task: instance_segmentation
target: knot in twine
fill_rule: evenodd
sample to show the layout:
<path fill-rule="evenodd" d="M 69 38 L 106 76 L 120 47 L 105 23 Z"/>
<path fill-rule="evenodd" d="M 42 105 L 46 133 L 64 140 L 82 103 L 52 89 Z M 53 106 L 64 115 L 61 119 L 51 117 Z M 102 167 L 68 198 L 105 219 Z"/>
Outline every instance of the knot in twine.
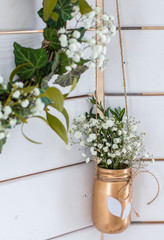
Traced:
<path fill-rule="evenodd" d="M 147 202 L 147 205 L 149 205 L 154 201 L 155 201 L 159 194 L 160 189 L 160 185 L 158 180 L 156 176 L 151 172 L 147 170 L 138 170 L 138 168 L 135 172 L 130 174 L 125 177 L 125 174 L 114 174 L 113 178 L 102 177 L 97 174 L 97 179 L 106 182 L 125 182 L 125 184 L 118 192 L 118 199 L 124 201 L 128 199 L 131 195 L 132 193 L 132 189 L 133 181 L 135 177 L 142 173 L 147 173 L 153 176 L 157 183 L 157 192 L 155 196 L 151 201 Z M 125 198 L 121 197 L 121 194 L 123 190 L 127 188 L 127 186 L 129 190 L 127 196 Z M 133 210 L 137 217 L 141 217 L 140 216 L 136 210 L 134 208 L 131 199 L 130 202 Z M 106 174 L 104 175 L 112 175 L 110 174 L 104 173 Z"/>

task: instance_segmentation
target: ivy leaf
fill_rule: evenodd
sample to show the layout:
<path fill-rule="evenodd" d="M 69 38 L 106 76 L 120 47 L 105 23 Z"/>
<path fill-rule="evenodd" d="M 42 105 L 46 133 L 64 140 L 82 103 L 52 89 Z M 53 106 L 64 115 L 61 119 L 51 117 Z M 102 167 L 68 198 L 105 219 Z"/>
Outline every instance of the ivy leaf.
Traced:
<path fill-rule="evenodd" d="M 43 13 L 44 19 L 45 21 L 49 19 L 49 18 L 57 3 L 57 0 L 44 0 L 44 4 Z"/>
<path fill-rule="evenodd" d="M 19 76 L 24 80 L 30 79 L 30 78 L 34 76 L 36 71 L 39 69 L 43 68 L 48 62 L 48 58 L 47 54 L 45 50 L 41 48 L 42 49 L 36 49 L 36 50 L 29 48 L 22 47 L 22 46 L 15 42 L 14 45 L 15 62 L 17 66 L 28 63 L 28 65 L 21 68 L 17 74 Z"/>
<path fill-rule="evenodd" d="M 12 86 L 12 82 L 15 75 L 19 72 L 21 68 L 28 65 L 29 64 L 31 63 L 24 63 L 26 64 L 19 65 L 14 69 L 10 75 L 10 83 Z"/>
<path fill-rule="evenodd" d="M 79 28 L 78 30 L 81 34 L 80 38 L 77 40 L 81 41 L 86 31 L 87 30 L 83 27 Z"/>
<path fill-rule="evenodd" d="M 59 20 L 55 21 L 50 17 L 45 21 L 43 18 L 43 8 L 38 11 L 38 14 L 49 27 L 57 29 L 57 30 L 61 28 L 61 27 L 65 27 L 65 24 L 67 20 L 71 20 L 72 18 L 71 14 L 72 12 L 72 5 L 71 0 L 58 0 L 58 1 L 55 8 L 53 12 L 54 14 L 54 12 L 58 14 L 58 19 Z"/>
<path fill-rule="evenodd" d="M 62 74 L 67 72 L 66 68 L 65 67 L 70 65 L 70 62 L 68 61 L 70 61 L 68 57 L 65 52 L 61 52 L 60 55 L 60 66 L 58 71 L 57 74 Z"/>
<path fill-rule="evenodd" d="M 49 28 L 45 28 L 44 31 L 44 37 L 48 42 L 49 40 L 49 45 L 50 43 L 49 48 L 52 50 L 59 50 L 61 47 L 60 42 L 59 42 L 57 33 L 56 29 Z"/>
<path fill-rule="evenodd" d="M 65 100 L 71 92 L 75 89 L 77 83 L 77 79 L 75 78 L 74 78 L 70 91 L 68 93 L 63 95 L 64 97 Z"/>
<path fill-rule="evenodd" d="M 59 14 L 55 12 L 52 12 L 50 16 L 51 19 L 56 22 L 58 20 L 59 16 Z"/>
<path fill-rule="evenodd" d="M 49 125 L 58 135 L 67 145 L 68 143 L 68 141 L 67 132 L 64 126 L 60 120 L 54 116 L 50 114 L 47 112 L 46 111 L 47 118 L 47 122 L 48 120 Z"/>
<path fill-rule="evenodd" d="M 59 55 L 60 54 L 56 53 L 54 62 L 52 63 L 51 72 L 46 76 L 42 79 L 41 84 L 41 88 L 47 88 L 48 86 L 48 82 L 52 77 L 55 73 L 55 72 L 58 67 L 60 58 L 59 60 Z"/>
<path fill-rule="evenodd" d="M 89 6 L 89 5 L 86 0 L 79 0 L 79 5 L 81 14 L 86 14 L 94 10 Z"/>
<path fill-rule="evenodd" d="M 83 65 L 84 66 L 79 66 L 74 70 L 73 70 L 70 72 L 64 75 L 60 75 L 55 81 L 55 82 L 53 83 L 58 84 L 63 87 L 65 87 L 73 84 L 74 78 L 76 78 L 77 83 L 79 79 L 81 74 L 83 74 L 88 68 L 87 66 Z"/>

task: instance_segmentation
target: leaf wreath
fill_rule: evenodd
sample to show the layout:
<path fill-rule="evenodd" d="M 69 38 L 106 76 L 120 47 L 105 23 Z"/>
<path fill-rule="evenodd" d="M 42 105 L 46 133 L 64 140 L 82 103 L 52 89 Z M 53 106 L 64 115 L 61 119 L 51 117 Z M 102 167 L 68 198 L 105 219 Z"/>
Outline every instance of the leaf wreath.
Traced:
<path fill-rule="evenodd" d="M 68 145 L 68 140 L 67 133 L 69 126 L 69 116 L 64 106 L 64 101 L 71 91 L 75 88 L 76 84 L 79 79 L 81 74 L 87 70 L 87 66 L 82 66 L 85 62 L 81 62 L 77 69 L 66 75 L 66 67 L 70 61 L 66 55 L 62 50 L 57 32 L 58 29 L 65 27 L 67 20 L 73 19 L 72 18 L 73 7 L 79 4 L 81 12 L 86 13 L 92 10 L 86 2 L 83 3 L 77 0 L 43 0 L 43 8 L 39 10 L 38 14 L 47 24 L 43 34 L 44 38 L 41 49 L 25 48 L 18 43 L 14 42 L 14 52 L 16 68 L 13 71 L 10 76 L 10 80 L 7 84 L 3 84 L 2 76 L 0 82 L 0 109 L 1 107 L 0 116 L 1 121 L 0 132 L 0 153 L 2 150 L 3 146 L 6 142 L 8 133 L 7 130 L 19 124 L 23 124 L 27 123 L 28 118 L 37 117 L 45 121 L 58 136 Z M 48 86 L 48 83 L 54 74 L 58 74 L 57 83 L 63 86 L 67 86 L 72 85 L 70 92 L 64 95 L 57 88 Z M 66 124 L 66 128 L 64 125 L 58 118 L 49 113 L 49 107 L 54 108 L 64 116 Z M 42 109 L 44 109 L 46 113 L 46 119 L 35 115 Z M 81 37 L 85 34 L 85 29 L 78 29 L 81 33 Z M 23 133 L 26 139 L 34 143 L 38 142 L 31 140 Z"/>

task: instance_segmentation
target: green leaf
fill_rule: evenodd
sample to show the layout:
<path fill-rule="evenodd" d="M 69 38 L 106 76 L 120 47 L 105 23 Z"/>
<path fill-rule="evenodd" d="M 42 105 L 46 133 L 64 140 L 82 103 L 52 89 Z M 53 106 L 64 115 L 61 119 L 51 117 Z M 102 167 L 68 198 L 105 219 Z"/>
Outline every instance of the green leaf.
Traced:
<path fill-rule="evenodd" d="M 25 94 L 31 93 L 37 86 L 29 86 L 27 87 L 20 90 Z"/>
<path fill-rule="evenodd" d="M 49 18 L 57 3 L 57 0 L 44 0 L 44 4 L 43 13 L 44 19 L 46 22 Z"/>
<path fill-rule="evenodd" d="M 67 132 L 69 128 L 69 117 L 68 113 L 65 108 L 63 108 L 62 113 L 65 118 L 67 126 Z"/>
<path fill-rule="evenodd" d="M 53 12 L 50 14 L 50 18 L 54 21 L 56 22 L 58 19 L 59 18 L 59 14 L 55 12 Z"/>
<path fill-rule="evenodd" d="M 39 69 L 43 68 L 48 62 L 48 56 L 45 50 L 43 49 L 36 49 L 36 50 L 29 48 L 25 48 L 18 44 L 19 43 L 14 43 L 14 48 L 15 60 L 16 66 L 17 66 L 28 63 L 28 65 L 21 68 L 17 74 L 19 76 L 24 80 L 30 79 L 30 78 L 34 76 L 36 71 Z"/>
<path fill-rule="evenodd" d="M 0 153 L 2 153 L 2 149 L 4 145 L 6 142 L 6 138 L 2 139 L 0 141 Z"/>
<path fill-rule="evenodd" d="M 74 79 L 75 77 L 77 81 L 77 83 L 79 79 L 81 74 L 85 72 L 88 68 L 87 66 L 83 65 L 84 66 L 79 66 L 74 70 L 73 70 L 70 72 L 64 75 L 60 75 L 55 81 L 55 82 L 53 83 L 58 84 L 63 87 L 69 86 L 73 84 Z"/>
<path fill-rule="evenodd" d="M 39 16 L 44 20 L 49 27 L 53 28 L 58 30 L 59 29 L 62 27 L 66 27 L 65 26 L 67 20 L 71 20 L 72 18 L 71 14 L 72 12 L 72 5 L 71 0 L 58 0 L 58 1 L 55 8 L 53 12 L 57 13 L 58 15 L 58 20 L 56 21 L 54 21 L 50 16 L 49 19 L 45 21 L 43 18 L 43 8 L 38 11 Z"/>
<path fill-rule="evenodd" d="M 59 50 L 61 47 L 60 42 L 59 42 L 57 33 L 56 29 L 49 28 L 45 28 L 44 31 L 44 37 L 48 42 L 49 40 L 49 48 L 52 50 Z"/>
<path fill-rule="evenodd" d="M 54 62 L 53 63 L 51 68 L 51 72 L 41 80 L 41 88 L 47 88 L 48 87 L 48 83 L 49 81 L 55 73 L 56 69 L 58 68 L 59 64 L 60 60 L 59 62 L 60 58 L 59 60 L 59 55 L 60 54 L 56 53 Z"/>
<path fill-rule="evenodd" d="M 67 126 L 67 132 L 69 128 L 69 117 L 68 113 L 64 107 L 63 106 L 63 110 L 61 112 L 65 118 Z M 56 109 L 56 105 L 55 107 L 54 103 L 52 103 L 48 105 Z"/>
<path fill-rule="evenodd" d="M 50 126 L 58 135 L 67 145 L 68 143 L 68 141 L 67 132 L 64 126 L 60 120 L 54 116 L 50 114 L 47 112 L 46 111 L 47 119 L 47 120 Z"/>
<path fill-rule="evenodd" d="M 78 29 L 77 29 L 81 34 L 80 38 L 77 40 L 81 41 L 84 35 L 87 30 L 83 27 L 82 27 Z"/>
<path fill-rule="evenodd" d="M 63 108 L 64 100 L 64 98 L 62 94 L 59 89 L 58 89 L 54 87 L 49 87 L 51 88 L 47 88 L 47 89 L 43 94 L 42 96 L 48 97 L 53 103 L 53 105 L 58 111 L 62 112 Z"/>
<path fill-rule="evenodd" d="M 70 60 L 66 54 L 65 52 L 61 52 L 60 55 L 60 67 L 57 73 L 58 74 L 62 74 L 67 72 L 66 68 L 65 67 L 70 65 Z"/>
<path fill-rule="evenodd" d="M 74 78 L 70 91 L 66 94 L 64 94 L 64 99 L 66 99 L 71 92 L 75 89 L 77 83 L 77 79 L 75 78 Z"/>
<path fill-rule="evenodd" d="M 86 14 L 94 10 L 89 6 L 89 5 L 86 0 L 79 0 L 79 5 L 81 14 Z"/>
<path fill-rule="evenodd" d="M 19 71 L 21 69 L 23 69 L 21 68 L 31 63 L 26 63 L 21 65 L 20 65 L 15 68 L 10 75 L 10 83 L 12 86 L 12 81 L 14 77 Z"/>

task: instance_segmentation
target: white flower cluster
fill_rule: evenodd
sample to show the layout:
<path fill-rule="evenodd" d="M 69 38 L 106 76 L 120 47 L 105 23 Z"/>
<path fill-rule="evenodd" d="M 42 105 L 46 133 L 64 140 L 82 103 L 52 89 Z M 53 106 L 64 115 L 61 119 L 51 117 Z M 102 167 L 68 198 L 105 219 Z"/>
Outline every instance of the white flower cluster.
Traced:
<path fill-rule="evenodd" d="M 137 134 L 137 126 L 138 122 L 131 118 L 128 125 L 127 124 L 126 117 L 123 117 L 122 121 L 118 121 L 115 117 L 106 117 L 103 119 L 97 119 L 85 117 L 86 116 L 82 115 L 74 119 L 72 126 L 70 130 L 71 138 L 71 144 L 80 144 L 83 150 L 82 156 L 86 158 L 88 151 L 92 155 L 91 159 L 95 159 L 98 158 L 100 163 L 104 165 L 106 168 L 110 168 L 114 169 L 121 168 L 125 164 L 129 166 L 133 166 L 140 163 L 145 158 L 150 158 L 149 154 L 145 153 L 145 149 L 143 143 L 143 139 L 144 133 Z M 89 159 L 87 158 L 86 162 L 89 162 Z"/>
<path fill-rule="evenodd" d="M 42 102 L 40 98 L 36 98 L 40 95 L 40 90 L 36 87 L 32 92 L 28 93 L 28 94 L 24 92 L 24 84 L 21 82 L 17 82 L 13 84 L 13 88 L 11 89 L 10 102 L 6 105 L 1 102 L 0 103 L 0 140 L 4 139 L 9 136 L 8 129 L 16 126 L 18 120 L 14 110 L 13 112 L 14 107 L 19 106 L 23 108 L 28 108 L 29 112 L 28 113 L 28 117 L 32 116 L 37 115 L 43 110 L 45 106 L 43 102 Z M 7 83 L 5 83 L 3 78 L 4 77 L 0 76 L 0 88 L 5 89 L 7 89 Z"/>
<path fill-rule="evenodd" d="M 88 66 L 91 67 L 97 63 L 97 66 L 103 70 L 105 63 L 105 57 L 107 50 L 106 46 L 110 41 L 110 36 L 114 35 L 116 31 L 116 28 L 114 24 L 114 20 L 113 16 L 108 16 L 107 14 L 103 14 L 97 6 L 92 12 L 81 16 L 78 6 L 74 6 L 72 16 L 76 18 L 77 22 L 74 30 L 66 31 L 64 27 L 58 30 L 59 38 L 60 43 L 63 49 L 70 60 L 70 65 L 66 67 L 66 71 L 71 71 L 72 69 L 76 69 L 77 65 L 81 60 L 84 55 L 85 49 L 90 49 L 90 55 L 87 60 L 88 60 Z M 86 32 L 90 28 L 97 28 L 96 35 L 95 37 L 91 37 L 89 38 L 85 36 L 85 31 L 82 35 L 81 29 L 83 28 Z"/>

